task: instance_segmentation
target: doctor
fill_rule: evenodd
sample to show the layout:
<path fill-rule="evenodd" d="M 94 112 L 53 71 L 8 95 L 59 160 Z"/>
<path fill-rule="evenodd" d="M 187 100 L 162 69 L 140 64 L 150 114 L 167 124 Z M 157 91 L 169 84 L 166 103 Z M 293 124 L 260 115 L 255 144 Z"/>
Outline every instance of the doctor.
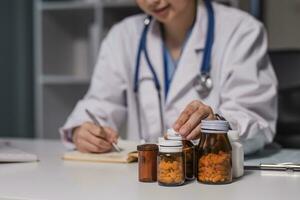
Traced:
<path fill-rule="evenodd" d="M 89 90 L 83 99 L 79 101 L 60 132 L 66 144 L 83 152 L 106 152 L 112 149 L 111 143 L 117 141 L 121 125 L 125 123 L 127 128 L 127 138 L 133 140 L 143 140 L 147 142 L 155 142 L 160 135 L 168 128 L 172 127 L 188 139 L 197 139 L 201 133 L 199 125 L 202 119 L 216 119 L 218 115 L 223 117 L 230 122 L 231 127 L 238 130 L 245 146 L 245 152 L 250 153 L 261 148 L 267 143 L 271 142 L 274 136 L 277 116 L 277 100 L 276 95 L 277 81 L 267 54 L 267 40 L 264 27 L 252 17 L 244 12 L 205 0 L 136 0 L 137 4 L 148 15 L 138 15 L 127 18 L 113 27 L 101 45 L 100 52 Z M 102 124 L 106 135 L 106 140 L 99 138 L 101 130 L 91 122 L 84 109 L 90 109 Z"/>

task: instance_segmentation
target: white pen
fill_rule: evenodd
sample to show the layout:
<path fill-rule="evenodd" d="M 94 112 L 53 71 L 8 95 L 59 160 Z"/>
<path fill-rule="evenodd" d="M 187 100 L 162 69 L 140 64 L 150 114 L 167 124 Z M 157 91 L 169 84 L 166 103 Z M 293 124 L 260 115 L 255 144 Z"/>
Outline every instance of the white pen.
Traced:
<path fill-rule="evenodd" d="M 85 110 L 88 115 L 93 122 L 100 128 L 102 133 L 104 133 L 104 129 L 100 123 L 94 115 L 95 114 L 93 114 L 87 109 Z M 121 150 L 116 143 L 112 142 L 112 145 L 116 151 L 120 152 Z M 106 140 L 106 138 L 104 137 L 102 138 Z"/>

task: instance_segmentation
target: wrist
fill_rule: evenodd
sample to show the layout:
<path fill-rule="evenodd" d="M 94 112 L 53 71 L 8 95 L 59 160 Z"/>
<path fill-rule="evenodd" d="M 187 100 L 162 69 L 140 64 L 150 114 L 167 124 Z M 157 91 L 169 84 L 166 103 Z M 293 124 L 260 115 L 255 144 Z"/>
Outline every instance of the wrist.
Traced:
<path fill-rule="evenodd" d="M 79 127 L 77 127 L 73 128 L 70 132 L 70 139 L 72 143 L 74 143 L 76 139 L 77 133 L 77 131 Z"/>

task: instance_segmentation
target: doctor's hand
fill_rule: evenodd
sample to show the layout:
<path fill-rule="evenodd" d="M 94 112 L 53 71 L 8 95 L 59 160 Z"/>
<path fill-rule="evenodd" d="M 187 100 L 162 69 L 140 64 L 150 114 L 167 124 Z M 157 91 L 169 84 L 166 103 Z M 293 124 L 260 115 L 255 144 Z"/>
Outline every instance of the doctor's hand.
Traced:
<path fill-rule="evenodd" d="M 87 122 L 82 125 L 78 127 L 73 130 L 73 142 L 78 150 L 81 152 L 88 153 L 102 153 L 110 151 L 113 149 L 112 142 L 117 143 L 118 138 L 118 134 L 116 131 L 109 127 L 103 127 L 103 129 L 100 128 L 94 124 L 90 122 Z"/>
<path fill-rule="evenodd" d="M 177 132 L 179 132 L 182 136 L 184 138 L 188 140 L 198 139 L 201 135 L 201 129 L 200 124 L 201 120 L 205 119 L 212 120 L 216 119 L 216 118 L 213 111 L 211 107 L 204 104 L 201 101 L 195 100 L 188 104 L 187 106 L 177 119 L 173 126 L 173 129 Z"/>

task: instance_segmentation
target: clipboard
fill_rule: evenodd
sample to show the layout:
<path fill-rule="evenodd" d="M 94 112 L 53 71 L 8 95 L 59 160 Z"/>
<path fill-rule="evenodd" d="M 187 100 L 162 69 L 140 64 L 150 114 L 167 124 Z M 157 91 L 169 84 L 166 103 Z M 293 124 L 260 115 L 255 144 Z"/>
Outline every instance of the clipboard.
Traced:
<path fill-rule="evenodd" d="M 294 149 L 280 149 L 272 152 L 270 149 L 265 149 L 258 153 L 249 157 L 245 157 L 245 161 L 244 166 L 245 170 L 259 170 L 286 171 L 290 171 L 299 172 L 300 170 L 300 150 Z"/>

